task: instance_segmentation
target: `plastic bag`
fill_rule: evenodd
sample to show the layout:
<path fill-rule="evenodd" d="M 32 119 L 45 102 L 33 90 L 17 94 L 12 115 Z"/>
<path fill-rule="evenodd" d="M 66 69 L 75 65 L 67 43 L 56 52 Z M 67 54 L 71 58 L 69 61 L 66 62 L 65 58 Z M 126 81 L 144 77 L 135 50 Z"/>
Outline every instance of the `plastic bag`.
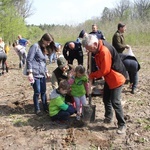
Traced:
<path fill-rule="evenodd" d="M 135 56 L 130 46 L 127 50 L 126 54 L 131 56 Z"/>

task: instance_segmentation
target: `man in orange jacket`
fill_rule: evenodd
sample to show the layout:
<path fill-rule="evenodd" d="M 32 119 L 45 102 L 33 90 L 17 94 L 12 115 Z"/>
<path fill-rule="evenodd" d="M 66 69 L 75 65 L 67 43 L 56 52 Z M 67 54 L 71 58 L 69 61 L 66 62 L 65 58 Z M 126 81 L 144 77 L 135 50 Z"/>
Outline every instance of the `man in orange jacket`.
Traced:
<path fill-rule="evenodd" d="M 98 39 L 96 36 L 92 35 L 87 35 L 83 38 L 82 43 L 83 47 L 85 47 L 88 51 L 94 53 L 95 55 L 95 59 L 97 67 L 98 65 L 98 70 L 94 72 L 93 72 L 89 75 L 89 79 L 92 79 L 104 77 L 105 81 L 104 88 L 103 100 L 105 108 L 105 116 L 104 123 L 111 123 L 113 116 L 113 114 L 112 107 L 115 111 L 116 116 L 118 123 L 118 128 L 117 133 L 120 134 L 125 133 L 126 129 L 125 121 L 124 118 L 123 111 L 120 99 L 121 95 L 122 87 L 125 82 L 126 78 L 125 79 L 126 71 L 126 70 L 117 52 L 111 45 L 104 41 Z"/>

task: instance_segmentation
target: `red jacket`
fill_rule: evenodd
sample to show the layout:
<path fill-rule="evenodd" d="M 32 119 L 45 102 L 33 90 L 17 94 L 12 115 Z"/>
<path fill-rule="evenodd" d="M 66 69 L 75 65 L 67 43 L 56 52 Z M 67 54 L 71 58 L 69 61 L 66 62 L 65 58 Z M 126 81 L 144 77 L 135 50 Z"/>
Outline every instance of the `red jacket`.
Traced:
<path fill-rule="evenodd" d="M 89 76 L 90 79 L 97 78 L 99 78 L 104 77 L 104 78 L 106 82 L 109 86 L 110 89 L 113 89 L 118 87 L 124 84 L 126 79 L 125 78 L 122 74 L 116 71 L 111 68 L 112 64 L 112 56 L 110 52 L 106 46 L 105 47 L 100 39 L 99 42 L 98 52 L 95 56 L 95 60 L 98 67 L 100 69 L 96 71 L 91 73 Z"/>

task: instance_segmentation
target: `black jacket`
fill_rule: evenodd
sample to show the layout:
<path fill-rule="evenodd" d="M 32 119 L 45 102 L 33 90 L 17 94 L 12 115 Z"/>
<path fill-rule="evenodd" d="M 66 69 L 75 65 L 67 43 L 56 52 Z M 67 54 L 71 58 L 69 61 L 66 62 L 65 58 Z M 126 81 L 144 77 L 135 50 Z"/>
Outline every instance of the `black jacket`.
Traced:
<path fill-rule="evenodd" d="M 138 65 L 138 69 L 139 71 L 141 67 L 138 61 L 135 56 L 132 56 L 125 54 L 120 53 L 119 55 L 122 61 L 126 60 L 127 59 L 133 60 L 137 61 Z"/>
<path fill-rule="evenodd" d="M 126 68 L 125 67 L 118 53 L 114 47 L 110 44 L 104 40 L 103 39 L 103 44 L 108 48 L 112 56 L 112 69 L 124 75 L 125 78 L 127 78 Z"/>
<path fill-rule="evenodd" d="M 66 60 L 69 60 L 69 58 L 74 58 L 83 57 L 83 53 L 81 43 L 76 42 L 72 41 L 67 42 L 64 46 L 63 50 L 63 54 Z M 74 49 L 70 49 L 69 47 L 69 43 L 72 42 L 75 44 L 75 48 Z"/>

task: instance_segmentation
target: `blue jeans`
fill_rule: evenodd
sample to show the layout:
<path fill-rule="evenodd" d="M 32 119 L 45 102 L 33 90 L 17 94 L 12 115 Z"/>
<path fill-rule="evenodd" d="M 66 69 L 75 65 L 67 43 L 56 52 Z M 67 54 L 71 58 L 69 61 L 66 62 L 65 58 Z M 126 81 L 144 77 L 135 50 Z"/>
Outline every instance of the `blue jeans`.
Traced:
<path fill-rule="evenodd" d="M 36 112 L 40 110 L 39 101 L 38 103 L 39 97 L 40 95 L 41 97 L 43 108 L 43 110 L 46 111 L 48 110 L 47 100 L 46 91 L 46 78 L 44 77 L 42 78 L 37 78 L 39 79 L 35 78 L 35 81 L 33 85 L 34 92 L 33 99 L 35 109 L 35 113 Z"/>
<path fill-rule="evenodd" d="M 105 110 L 105 117 L 111 120 L 113 116 L 113 112 L 112 107 L 115 111 L 115 114 L 118 122 L 118 126 L 122 126 L 125 125 L 124 114 L 123 116 L 123 111 L 121 103 L 121 99 L 120 101 L 121 98 L 122 86 L 118 87 L 114 89 L 109 89 L 109 87 L 107 83 L 105 81 L 104 87 L 103 102 L 104 102 Z"/>
<path fill-rule="evenodd" d="M 76 110 L 75 109 L 72 105 L 69 105 L 68 109 L 66 110 L 60 110 L 59 113 L 54 116 L 51 117 L 52 121 L 56 121 L 57 120 L 61 121 L 65 121 L 69 120 L 69 117 L 73 114 L 74 114 Z"/>
<path fill-rule="evenodd" d="M 50 64 L 53 63 L 53 59 L 55 63 L 57 59 L 56 52 L 54 52 L 50 55 L 49 60 L 50 58 Z"/>

